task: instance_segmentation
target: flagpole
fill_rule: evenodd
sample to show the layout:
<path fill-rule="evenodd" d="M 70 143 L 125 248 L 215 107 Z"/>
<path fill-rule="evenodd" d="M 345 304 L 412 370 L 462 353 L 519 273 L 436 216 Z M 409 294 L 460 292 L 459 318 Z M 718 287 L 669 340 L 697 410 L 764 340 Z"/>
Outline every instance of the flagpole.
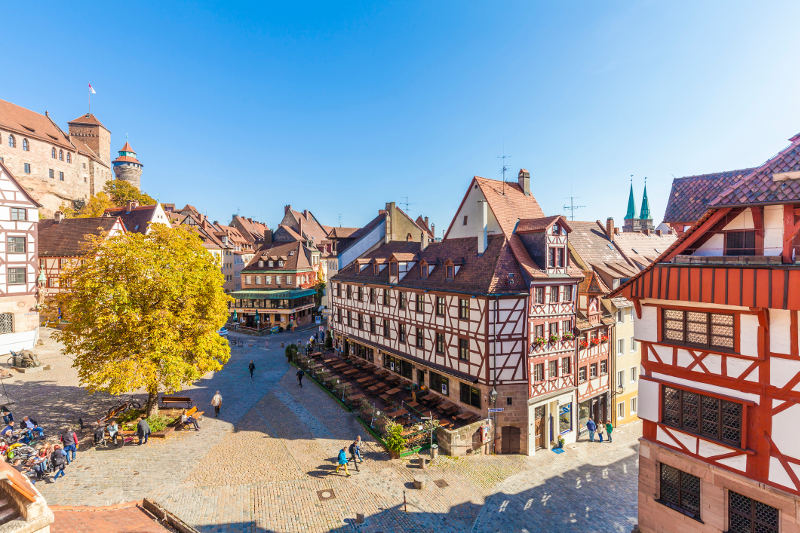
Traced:
<path fill-rule="evenodd" d="M 89 85 L 88 94 L 88 104 L 89 102 L 88 112 L 91 113 L 91 85 Z"/>

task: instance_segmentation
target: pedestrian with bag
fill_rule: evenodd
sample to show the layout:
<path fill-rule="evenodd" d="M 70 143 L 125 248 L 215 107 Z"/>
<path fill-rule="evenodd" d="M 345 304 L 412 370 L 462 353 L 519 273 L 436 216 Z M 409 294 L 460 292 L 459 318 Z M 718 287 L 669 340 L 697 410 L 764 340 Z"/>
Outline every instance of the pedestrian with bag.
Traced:
<path fill-rule="evenodd" d="M 586 424 L 587 429 L 589 433 L 590 442 L 594 442 L 594 435 L 597 428 L 596 424 L 590 416 Z"/>
<path fill-rule="evenodd" d="M 343 447 L 338 454 L 338 463 L 336 469 L 336 473 L 338 473 L 340 468 L 343 467 L 346 475 L 348 478 L 351 474 L 348 471 L 347 466 L 348 462 L 345 450 Z"/>
<path fill-rule="evenodd" d="M 50 463 L 53 469 L 56 473 L 52 480 L 54 480 L 65 475 L 65 468 L 68 463 L 66 454 L 59 445 L 55 445 L 52 453 L 50 457 Z"/>
<path fill-rule="evenodd" d="M 76 432 L 71 428 L 64 432 L 60 437 L 64 452 L 67 457 L 67 465 L 76 459 L 76 453 L 79 444 Z"/>
<path fill-rule="evenodd" d="M 215 394 L 211 400 L 211 404 L 214 408 L 215 413 L 215 417 L 219 416 L 222 400 L 222 396 L 218 390 L 217 390 Z"/>
<path fill-rule="evenodd" d="M 296 374 L 297 379 L 299 387 L 302 388 L 302 379 L 304 375 L 304 371 L 301 369 L 299 369 Z"/>
<path fill-rule="evenodd" d="M 356 445 L 356 440 L 349 445 L 348 451 L 350 455 L 350 459 L 348 461 L 352 461 L 354 464 L 357 471 L 359 471 L 357 456 Z"/>
<path fill-rule="evenodd" d="M 146 419 L 139 417 L 137 422 L 137 426 L 136 430 L 137 434 L 139 440 L 138 445 L 147 444 L 151 431 L 151 429 Z"/>
<path fill-rule="evenodd" d="M 610 421 L 609 423 L 608 420 L 605 425 L 608 439 L 609 444 L 610 443 L 612 442 L 612 438 L 613 426 Z"/>

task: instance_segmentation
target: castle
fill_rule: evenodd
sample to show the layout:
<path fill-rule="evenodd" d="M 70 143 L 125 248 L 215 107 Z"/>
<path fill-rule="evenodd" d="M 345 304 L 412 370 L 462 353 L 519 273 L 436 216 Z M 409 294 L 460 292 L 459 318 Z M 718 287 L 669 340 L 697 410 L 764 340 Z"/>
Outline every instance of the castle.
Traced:
<path fill-rule="evenodd" d="M 623 232 L 631 232 L 649 230 L 654 230 L 654 226 L 648 200 L 646 185 L 646 178 L 645 180 L 643 198 L 638 219 L 635 214 L 635 203 L 632 183 L 631 181 L 627 211 L 624 218 Z"/>
<path fill-rule="evenodd" d="M 63 205 L 82 206 L 90 196 L 102 190 L 106 182 L 115 178 L 129 181 L 139 189 L 142 167 L 129 143 L 124 146 L 115 160 L 111 161 L 111 132 L 90 112 L 68 122 L 68 132 L 64 132 L 47 112 L 41 114 L 0 99 L 0 160 L 11 172 L 33 198 L 42 204 L 41 213 L 45 216 L 50 216 Z"/>

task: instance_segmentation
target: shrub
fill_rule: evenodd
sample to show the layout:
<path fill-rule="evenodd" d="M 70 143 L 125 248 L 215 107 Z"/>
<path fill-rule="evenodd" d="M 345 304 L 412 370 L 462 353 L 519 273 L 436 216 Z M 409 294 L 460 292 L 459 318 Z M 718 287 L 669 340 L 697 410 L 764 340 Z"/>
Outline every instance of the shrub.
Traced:
<path fill-rule="evenodd" d="M 384 441 L 389 452 L 395 454 L 399 454 L 404 450 L 406 443 L 406 439 L 402 436 L 403 426 L 394 422 L 389 422 L 386 427 L 384 437 Z"/>
<path fill-rule="evenodd" d="M 330 331 L 329 330 L 326 334 L 325 341 L 325 348 L 328 349 L 332 349 L 333 345 L 333 341 L 332 336 Z"/>
<path fill-rule="evenodd" d="M 294 344 L 289 344 L 285 349 L 285 354 L 287 358 L 287 362 L 288 360 L 290 362 L 294 360 L 298 353 L 298 347 Z"/>
<path fill-rule="evenodd" d="M 155 433 L 164 430 L 171 421 L 171 420 L 166 417 L 159 415 L 154 414 L 147 418 L 147 421 L 151 429 L 151 432 Z"/>

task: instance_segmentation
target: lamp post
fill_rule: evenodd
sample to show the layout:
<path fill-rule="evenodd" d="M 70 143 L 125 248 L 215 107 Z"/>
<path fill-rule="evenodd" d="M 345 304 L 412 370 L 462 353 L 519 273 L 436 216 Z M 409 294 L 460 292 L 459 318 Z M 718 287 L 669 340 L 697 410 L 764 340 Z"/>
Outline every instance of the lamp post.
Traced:
<path fill-rule="evenodd" d="M 489 395 L 490 397 L 490 402 L 493 409 L 496 408 L 496 404 L 498 393 L 494 385 Z M 493 454 L 496 454 L 496 411 L 494 411 L 493 434 Z"/>

